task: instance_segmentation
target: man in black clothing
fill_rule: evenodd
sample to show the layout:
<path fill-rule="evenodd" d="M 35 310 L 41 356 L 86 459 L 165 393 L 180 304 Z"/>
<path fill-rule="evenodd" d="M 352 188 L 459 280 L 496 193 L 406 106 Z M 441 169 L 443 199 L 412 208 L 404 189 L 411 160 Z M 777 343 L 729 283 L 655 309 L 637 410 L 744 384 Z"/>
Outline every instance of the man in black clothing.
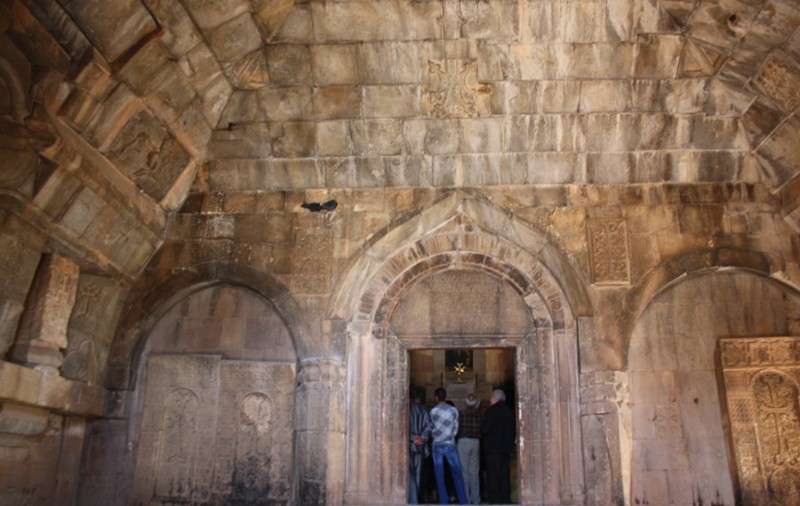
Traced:
<path fill-rule="evenodd" d="M 412 392 L 412 398 L 409 408 L 409 451 L 408 504 L 416 504 L 420 503 L 423 463 L 430 453 L 429 442 L 433 425 L 429 415 L 423 404 L 423 392 L 421 388 L 414 388 Z"/>
<path fill-rule="evenodd" d="M 503 390 L 497 389 L 492 392 L 489 407 L 484 414 L 481 424 L 481 447 L 486 459 L 486 480 L 488 501 L 493 504 L 511 504 L 510 477 L 510 457 L 514 451 L 516 434 L 516 419 L 513 411 L 505 402 L 506 397 Z"/>

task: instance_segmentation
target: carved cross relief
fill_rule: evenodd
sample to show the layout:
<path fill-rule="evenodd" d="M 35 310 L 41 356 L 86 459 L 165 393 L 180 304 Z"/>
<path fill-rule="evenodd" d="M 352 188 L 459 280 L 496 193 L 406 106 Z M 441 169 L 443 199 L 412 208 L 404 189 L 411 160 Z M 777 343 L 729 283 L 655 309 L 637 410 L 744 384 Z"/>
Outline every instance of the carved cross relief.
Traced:
<path fill-rule="evenodd" d="M 477 64 L 476 60 L 459 59 L 429 60 L 429 84 L 426 91 L 431 116 L 439 118 L 463 118 L 474 117 L 478 115 L 478 94 L 485 88 L 477 81 Z"/>
<path fill-rule="evenodd" d="M 778 337 L 772 338 L 720 339 L 720 355 L 725 387 L 732 442 L 742 497 L 745 504 L 800 504 L 800 400 L 800 337 Z"/>

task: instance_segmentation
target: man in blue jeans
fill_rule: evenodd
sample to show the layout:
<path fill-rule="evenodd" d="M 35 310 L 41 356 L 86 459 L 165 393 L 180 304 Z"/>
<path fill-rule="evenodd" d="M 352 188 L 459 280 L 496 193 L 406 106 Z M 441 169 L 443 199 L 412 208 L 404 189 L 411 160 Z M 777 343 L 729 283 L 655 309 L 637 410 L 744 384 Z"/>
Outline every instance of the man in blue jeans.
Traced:
<path fill-rule="evenodd" d="M 439 388 L 434 391 L 437 404 L 429 413 L 433 424 L 432 437 L 432 455 L 437 487 L 438 500 L 440 504 L 447 504 L 449 500 L 445 479 L 443 462 L 446 458 L 450 470 L 458 499 L 460 504 L 469 504 L 464 487 L 462 469 L 457 450 L 455 440 L 458 430 L 459 414 L 456 408 L 446 403 L 447 395 L 445 389 Z"/>

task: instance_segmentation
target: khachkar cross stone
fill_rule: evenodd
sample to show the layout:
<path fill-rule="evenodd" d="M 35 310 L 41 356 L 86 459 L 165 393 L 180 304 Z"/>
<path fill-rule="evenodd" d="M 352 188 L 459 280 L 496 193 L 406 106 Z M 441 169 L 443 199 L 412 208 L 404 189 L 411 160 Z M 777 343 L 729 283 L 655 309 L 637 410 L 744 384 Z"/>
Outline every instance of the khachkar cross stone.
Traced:
<path fill-rule="evenodd" d="M 168 396 L 164 405 L 164 412 L 162 426 L 163 432 L 155 476 L 154 496 L 160 499 L 174 501 L 188 499 L 191 495 L 191 479 L 197 423 L 200 404 L 198 396 L 191 390 L 180 388 L 172 391 Z"/>
<path fill-rule="evenodd" d="M 774 371 L 765 371 L 758 376 L 753 384 L 753 394 L 757 405 L 759 427 L 758 440 L 762 453 L 762 460 L 767 476 L 768 488 L 774 497 L 778 498 L 782 504 L 797 504 L 800 499 L 800 449 L 796 443 L 800 438 L 800 413 L 798 409 L 798 387 L 788 376 Z"/>
<path fill-rule="evenodd" d="M 799 403 L 800 383 L 800 337 L 785 337 L 737 338 L 720 338 L 720 356 L 723 374 L 728 417 L 738 475 L 741 485 L 743 504 L 800 504 L 800 449 L 794 442 L 800 440 L 800 407 Z"/>
<path fill-rule="evenodd" d="M 592 272 L 594 283 L 607 284 L 630 283 L 629 266 L 629 252 L 626 224 L 624 220 L 618 219 L 594 219 L 588 221 L 588 227 Z"/>
<path fill-rule="evenodd" d="M 459 118 L 476 117 L 478 113 L 478 98 L 481 93 L 488 93 L 488 85 L 478 83 L 477 75 L 477 60 L 459 59 L 446 59 L 444 60 L 430 60 L 428 65 L 429 75 L 429 83 L 425 91 L 431 116 L 439 118 Z"/>

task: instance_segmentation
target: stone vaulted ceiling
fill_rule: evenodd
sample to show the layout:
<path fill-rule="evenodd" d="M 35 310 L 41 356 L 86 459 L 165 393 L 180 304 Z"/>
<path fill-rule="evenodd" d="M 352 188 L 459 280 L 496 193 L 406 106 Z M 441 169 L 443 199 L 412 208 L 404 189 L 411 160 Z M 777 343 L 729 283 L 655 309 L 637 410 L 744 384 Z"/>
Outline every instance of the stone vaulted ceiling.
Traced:
<path fill-rule="evenodd" d="M 788 220 L 797 222 L 800 118 L 800 4 L 792 0 L 149 0 L 4 0 L 0 65 L 4 135 L 0 147 L 9 167 L 0 177 L 0 187 L 26 195 L 34 207 L 58 224 L 55 231 L 93 254 L 97 263 L 128 277 L 135 276 L 159 246 L 169 215 L 183 205 L 190 191 L 213 192 L 403 187 L 466 187 L 511 185 L 759 182 L 780 198 Z"/>

